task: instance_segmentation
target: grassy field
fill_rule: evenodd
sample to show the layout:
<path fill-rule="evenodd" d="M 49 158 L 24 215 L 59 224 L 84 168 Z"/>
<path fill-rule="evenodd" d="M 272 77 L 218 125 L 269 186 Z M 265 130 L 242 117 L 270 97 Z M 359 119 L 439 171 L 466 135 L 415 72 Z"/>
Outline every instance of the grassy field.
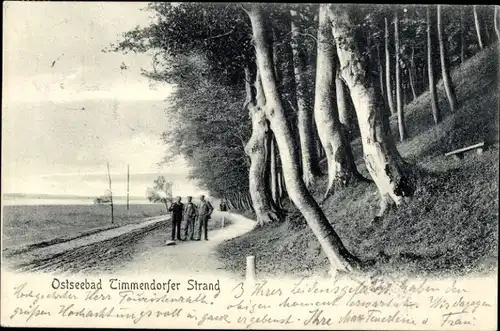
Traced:
<path fill-rule="evenodd" d="M 398 143 L 398 148 L 407 161 L 417 166 L 419 170 L 418 188 L 411 203 L 400 208 L 384 219 L 382 224 L 372 225 L 371 221 L 378 210 L 379 197 L 376 187 L 372 184 L 361 183 L 338 192 L 323 203 L 323 210 L 348 249 L 362 260 L 376 260 L 375 268 L 382 272 L 400 275 L 428 275 L 437 276 L 491 272 L 497 268 L 498 218 L 498 107 L 499 103 L 498 70 L 498 45 L 495 44 L 467 61 L 463 66 L 453 71 L 452 78 L 456 86 L 459 108 L 452 114 L 449 109 L 442 82 L 437 85 L 443 120 L 437 127 L 432 122 L 429 93 L 425 92 L 405 107 L 406 126 L 410 137 L 402 143 Z M 229 268 L 237 273 L 244 273 L 245 256 L 255 255 L 259 275 L 302 275 L 327 272 L 328 262 L 317 241 L 298 212 L 292 205 L 288 205 L 289 213 L 286 222 L 255 230 L 243 236 L 226 242 L 219 247 L 219 254 Z M 444 156 L 445 152 L 477 143 L 484 140 L 491 146 L 480 156 L 471 151 L 460 161 Z M 360 171 L 368 176 L 362 160 L 361 144 L 358 138 L 352 144 Z M 318 202 L 324 193 L 326 178 L 321 178 L 312 190 Z M 391 118 L 392 130 L 397 139 L 397 119 Z"/>
<path fill-rule="evenodd" d="M 114 210 L 115 220 L 114 225 L 111 224 L 110 207 L 106 205 L 30 205 L 4 206 L 2 211 L 3 223 L 2 249 L 51 240 L 55 238 L 76 236 L 84 232 L 139 222 L 146 218 L 166 214 L 166 206 L 159 204 L 132 204 L 127 214 L 126 205 L 115 205 Z"/>

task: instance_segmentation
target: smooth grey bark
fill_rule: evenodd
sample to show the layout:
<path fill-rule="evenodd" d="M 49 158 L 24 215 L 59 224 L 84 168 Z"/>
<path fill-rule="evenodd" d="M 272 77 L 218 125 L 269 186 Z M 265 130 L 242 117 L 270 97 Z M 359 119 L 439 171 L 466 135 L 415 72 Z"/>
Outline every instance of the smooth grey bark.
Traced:
<path fill-rule="evenodd" d="M 271 150 L 270 148 L 271 156 L 271 160 L 270 158 L 271 164 L 271 176 L 270 180 L 272 197 L 275 204 L 279 207 L 280 198 L 278 173 L 279 171 L 277 162 L 276 157 L 277 159 L 275 141 L 274 134 L 271 141 Z"/>
<path fill-rule="evenodd" d="M 438 104 L 436 86 L 434 75 L 433 50 L 432 27 L 432 22 L 430 6 L 428 4 L 426 13 L 427 25 L 427 58 L 428 76 L 430 96 L 431 105 L 433 118 L 436 125 L 441 121 L 441 115 L 440 110 Z"/>
<path fill-rule="evenodd" d="M 328 165 L 328 184 L 325 194 L 325 198 L 332 194 L 336 188 L 343 187 L 361 178 L 360 174 L 357 170 L 349 141 L 340 121 L 337 106 L 335 102 L 335 82 L 336 68 L 335 64 L 336 54 L 328 14 L 328 9 L 326 5 L 320 5 L 318 36 L 317 51 L 317 62 L 315 92 L 314 117 L 320 140 L 325 151 Z"/>
<path fill-rule="evenodd" d="M 342 76 L 348 87 L 355 107 L 360 128 L 365 162 L 367 168 L 380 193 L 381 199 L 381 209 L 377 216 L 382 217 L 391 205 L 401 205 L 415 192 L 410 179 L 410 168 L 401 157 L 395 145 L 387 118 L 384 114 L 382 102 L 374 78 L 369 71 L 369 63 L 356 46 L 355 12 L 357 8 L 351 5 L 330 5 L 330 14 L 332 25 L 332 31 L 336 41 Z"/>
<path fill-rule="evenodd" d="M 394 106 L 391 79 L 390 66 L 391 68 L 390 62 L 389 39 L 389 30 L 387 17 L 385 17 L 385 55 L 386 83 L 386 87 L 387 101 L 391 114 L 395 114 L 396 110 Z"/>
<path fill-rule="evenodd" d="M 247 11 L 252 27 L 255 51 L 259 70 L 261 75 L 263 88 L 265 92 L 266 102 L 264 109 L 275 135 L 280 154 L 284 180 L 290 198 L 300 211 L 319 242 L 333 269 L 347 271 L 360 263 L 345 247 L 323 212 L 308 190 L 301 176 L 299 164 L 299 157 L 291 129 L 288 123 L 282 102 L 276 86 L 276 82 L 273 72 L 272 51 L 266 28 L 268 24 L 264 18 L 264 14 L 259 5 L 251 5 Z"/>
<path fill-rule="evenodd" d="M 414 48 L 412 45 L 412 52 L 411 56 L 410 67 L 408 71 L 409 81 L 409 82 L 413 97 L 414 101 L 417 97 L 417 93 L 416 93 L 414 77 L 416 75 L 414 57 Z"/>
<path fill-rule="evenodd" d="M 483 48 L 483 43 L 481 33 L 480 24 L 476 6 L 477 5 L 473 5 L 473 12 L 475 25 L 479 48 L 482 50 Z"/>
<path fill-rule="evenodd" d="M 395 41 L 395 63 L 396 85 L 396 99 L 397 109 L 398 125 L 400 141 L 406 140 L 406 129 L 405 125 L 403 104 L 402 97 L 401 79 L 400 56 L 400 52 L 399 29 L 399 24 L 398 11 L 396 7 L 394 18 L 395 31 L 394 35 Z"/>
<path fill-rule="evenodd" d="M 453 83 L 451 77 L 449 68 L 446 48 L 444 39 L 442 23 L 442 14 L 441 5 L 437 5 L 437 22 L 438 38 L 440 53 L 440 57 L 442 77 L 445 90 L 450 107 L 451 111 L 455 111 L 457 103 L 456 95 Z"/>
<path fill-rule="evenodd" d="M 281 220 L 277 208 L 273 201 L 268 179 L 269 179 L 269 165 L 270 161 L 268 155 L 268 142 L 270 138 L 270 132 L 268 122 L 263 107 L 265 103 L 265 98 L 259 73 L 257 72 L 255 80 L 255 88 L 256 92 L 254 96 L 250 83 L 251 77 L 250 69 L 246 66 L 245 70 L 247 99 L 244 106 L 249 112 L 252 123 L 252 134 L 245 148 L 245 152 L 251 158 L 251 164 L 249 170 L 249 189 L 257 220 L 257 226 L 261 226 L 267 223 Z"/>
<path fill-rule="evenodd" d="M 381 91 L 382 97 L 385 103 L 387 103 L 386 98 L 385 88 L 384 81 L 384 72 L 382 62 L 380 56 L 380 44 L 377 44 L 377 65 L 379 74 L 379 78 L 380 82 L 379 83 Z"/>
<path fill-rule="evenodd" d="M 291 45 L 293 57 L 295 81 L 296 85 L 296 94 L 298 117 L 297 126 L 298 126 L 302 164 L 302 172 L 304 181 L 307 187 L 311 186 L 316 178 L 320 176 L 321 172 L 319 166 L 319 160 L 314 139 L 314 113 L 313 108 L 306 95 L 308 88 L 306 79 L 304 78 L 305 64 L 305 58 L 304 51 L 300 48 L 299 41 L 301 33 L 300 28 L 295 22 L 297 14 L 294 10 L 291 10 L 291 32 L 292 40 Z"/>
<path fill-rule="evenodd" d="M 500 43 L 500 21 L 498 11 L 499 13 L 500 9 L 498 6 L 494 6 L 494 26 L 497 37 L 497 42 Z"/>
<path fill-rule="evenodd" d="M 460 9 L 460 54 L 461 64 L 463 64 L 465 60 L 465 54 L 464 49 L 465 51 L 464 42 L 464 18 L 463 11 L 464 10 Z"/>
<path fill-rule="evenodd" d="M 351 130 L 352 123 L 352 119 L 350 111 L 347 100 L 349 97 L 344 83 L 341 78 L 339 69 L 337 68 L 335 76 L 335 85 L 336 97 L 339 119 L 346 133 Z"/>

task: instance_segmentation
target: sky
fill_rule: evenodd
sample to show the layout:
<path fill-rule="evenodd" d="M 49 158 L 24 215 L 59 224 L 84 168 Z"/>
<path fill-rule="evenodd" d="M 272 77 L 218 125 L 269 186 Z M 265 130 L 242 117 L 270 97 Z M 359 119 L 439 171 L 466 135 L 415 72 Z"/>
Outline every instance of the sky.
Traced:
<path fill-rule="evenodd" d="M 168 120 L 166 99 L 176 87 L 170 85 L 150 82 L 141 75 L 141 69 L 151 69 L 151 56 L 144 54 L 105 53 L 101 50 L 120 39 L 121 34 L 135 27 L 148 25 L 150 12 L 140 10 L 148 4 L 128 2 L 3 2 L 4 42 L 3 48 L 2 157 L 2 193 L 66 194 L 88 196 L 102 195 L 108 187 L 106 164 L 110 164 L 114 195 L 126 195 L 126 171 L 129 163 L 131 176 L 130 195 L 144 196 L 147 188 L 159 174 L 174 182 L 173 194 L 188 195 L 204 193 L 187 178 L 189 168 L 184 160 L 177 160 L 170 165 L 159 166 L 166 148 L 160 139 L 161 133 L 166 129 Z"/>

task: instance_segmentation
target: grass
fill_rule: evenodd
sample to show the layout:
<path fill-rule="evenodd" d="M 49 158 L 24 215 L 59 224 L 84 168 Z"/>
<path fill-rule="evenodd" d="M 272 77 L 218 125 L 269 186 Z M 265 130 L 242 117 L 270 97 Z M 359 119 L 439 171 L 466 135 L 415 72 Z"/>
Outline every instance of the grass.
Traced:
<path fill-rule="evenodd" d="M 323 210 L 348 249 L 362 260 L 376 260 L 375 268 L 381 272 L 399 275 L 417 275 L 440 276 L 491 272 L 497 268 L 498 218 L 498 92 L 498 45 L 494 44 L 467 61 L 463 66 L 453 71 L 452 79 L 456 86 L 459 108 L 453 113 L 449 110 L 442 82 L 438 84 L 439 105 L 444 119 L 437 127 L 432 120 L 429 92 L 425 92 L 404 108 L 409 139 L 398 144 L 398 148 L 407 161 L 416 165 L 420 172 L 419 185 L 412 202 L 398 209 L 385 218 L 382 224 L 372 225 L 371 221 L 378 210 L 379 197 L 376 187 L 372 184 L 360 183 L 338 192 L 323 203 Z M 245 268 L 245 256 L 256 255 L 257 268 L 260 275 L 307 275 L 327 272 L 328 262 L 314 236 L 297 210 L 292 205 L 288 205 L 289 213 L 286 222 L 255 230 L 243 236 L 227 241 L 219 247 L 218 253 L 228 269 L 243 275 Z M 443 155 L 446 152 L 476 143 L 484 139 L 490 146 L 481 156 L 470 151 L 461 162 Z M 367 172 L 362 160 L 361 142 L 357 139 L 352 144 L 360 171 L 367 176 Z M 326 186 L 326 178 L 321 178 L 311 192 L 319 202 Z M 392 131 L 397 139 L 397 119 L 391 118 Z"/>
<path fill-rule="evenodd" d="M 127 215 L 126 205 L 114 205 L 115 224 L 111 225 L 110 207 L 106 205 L 32 205 L 4 206 L 2 214 L 3 220 L 2 249 L 54 240 L 56 238 L 78 236 L 87 233 L 122 225 L 139 222 L 146 218 L 166 214 L 165 206 L 160 204 L 137 204 L 130 206 L 130 210 Z"/>

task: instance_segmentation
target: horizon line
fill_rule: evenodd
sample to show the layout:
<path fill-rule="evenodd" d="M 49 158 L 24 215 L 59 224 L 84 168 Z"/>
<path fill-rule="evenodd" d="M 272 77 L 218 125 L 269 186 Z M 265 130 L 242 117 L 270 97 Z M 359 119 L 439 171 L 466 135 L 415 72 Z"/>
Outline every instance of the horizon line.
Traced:
<path fill-rule="evenodd" d="M 99 197 L 103 197 L 105 195 L 76 195 L 70 194 L 66 195 L 60 194 L 55 194 L 33 193 L 17 193 L 12 192 L 8 193 L 2 193 L 2 197 L 12 197 L 35 198 L 42 198 L 65 199 L 94 199 Z M 129 196 L 129 199 L 143 199 L 148 200 L 148 198 L 145 194 L 145 196 Z M 183 197 L 191 196 L 194 198 L 197 194 L 193 194 L 179 195 L 173 194 L 172 197 L 180 196 Z M 128 197 L 125 195 L 113 195 L 113 198 L 121 199 L 125 199 Z M 205 192 L 203 195 L 208 196 Z"/>
<path fill-rule="evenodd" d="M 7 193 L 2 193 L 2 196 L 19 197 L 32 197 L 32 198 L 36 197 L 45 198 L 68 199 L 94 199 L 98 197 L 102 197 L 104 195 L 82 195 L 66 194 L 68 195 L 60 194 L 55 194 L 33 193 L 26 193 L 11 192 Z M 129 196 L 130 199 L 147 199 L 147 196 Z M 127 198 L 127 195 L 113 195 L 114 198 Z"/>

